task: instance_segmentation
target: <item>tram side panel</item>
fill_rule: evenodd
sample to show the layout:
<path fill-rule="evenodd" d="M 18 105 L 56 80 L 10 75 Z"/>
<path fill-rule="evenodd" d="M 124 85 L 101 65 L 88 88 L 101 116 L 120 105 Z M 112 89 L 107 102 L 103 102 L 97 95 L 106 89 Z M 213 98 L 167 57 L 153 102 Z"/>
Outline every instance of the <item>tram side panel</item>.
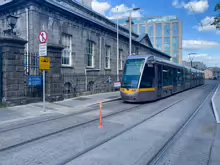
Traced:
<path fill-rule="evenodd" d="M 185 72 L 185 90 L 189 89 L 191 84 L 189 83 L 191 82 L 190 77 L 190 70 L 189 70 L 185 68 L 184 70 Z"/>
<path fill-rule="evenodd" d="M 143 101 L 152 101 L 157 99 L 158 98 L 157 87 L 157 75 L 156 70 L 157 72 L 156 65 L 154 64 L 148 64 L 146 63 L 144 67 L 143 73 L 141 78 L 140 85 L 138 90 L 139 94 L 139 96 L 138 100 Z"/>

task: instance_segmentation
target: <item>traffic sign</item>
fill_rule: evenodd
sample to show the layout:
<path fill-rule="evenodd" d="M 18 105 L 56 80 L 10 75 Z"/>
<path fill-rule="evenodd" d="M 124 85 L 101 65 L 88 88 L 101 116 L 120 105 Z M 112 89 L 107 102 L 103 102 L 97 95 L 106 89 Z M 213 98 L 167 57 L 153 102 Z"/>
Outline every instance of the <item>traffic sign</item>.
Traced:
<path fill-rule="evenodd" d="M 46 57 L 40 57 L 40 70 L 50 70 L 50 58 Z"/>
<path fill-rule="evenodd" d="M 46 31 L 42 30 L 39 35 L 39 39 L 40 43 L 46 43 L 48 39 L 48 33 L 47 35 Z"/>
<path fill-rule="evenodd" d="M 114 82 L 114 87 L 116 88 L 120 88 L 121 86 L 121 82 Z"/>
<path fill-rule="evenodd" d="M 40 44 L 39 45 L 39 56 L 47 56 L 47 43 L 42 43 Z"/>
<path fill-rule="evenodd" d="M 42 76 L 28 76 L 28 86 L 42 86 Z"/>

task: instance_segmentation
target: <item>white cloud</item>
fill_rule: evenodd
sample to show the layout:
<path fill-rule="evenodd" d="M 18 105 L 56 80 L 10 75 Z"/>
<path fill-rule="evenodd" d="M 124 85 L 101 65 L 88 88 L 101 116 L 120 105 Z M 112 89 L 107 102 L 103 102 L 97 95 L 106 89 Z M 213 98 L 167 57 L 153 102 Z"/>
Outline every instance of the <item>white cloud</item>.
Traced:
<path fill-rule="evenodd" d="M 197 40 L 183 40 L 183 49 L 187 51 L 193 51 L 197 50 L 208 49 L 218 47 L 220 47 L 220 43 L 215 42 L 211 41 Z"/>
<path fill-rule="evenodd" d="M 133 3 L 132 8 L 127 7 L 125 4 L 122 4 L 115 7 L 111 8 L 112 7 L 110 3 L 106 2 L 102 2 L 99 0 L 92 0 L 92 9 L 97 12 L 105 16 L 110 19 L 115 19 L 117 16 L 120 20 L 120 18 L 124 18 L 129 17 L 129 12 L 127 11 L 133 8 L 135 8 L 135 6 Z M 137 18 L 142 17 L 142 15 L 140 11 L 141 10 L 136 10 L 138 11 L 133 11 L 131 14 L 133 18 Z M 109 14 L 107 15 L 108 11 L 110 14 L 109 16 Z M 117 10 L 118 7 L 118 12 Z"/>
<path fill-rule="evenodd" d="M 207 55 L 205 56 L 194 56 L 193 61 L 198 62 L 204 62 L 202 63 L 206 64 L 207 67 L 220 67 L 220 57 L 215 55 Z M 185 61 L 188 61 L 189 63 L 189 58 L 187 54 L 186 53 L 183 57 L 184 62 Z"/>
<path fill-rule="evenodd" d="M 105 16 L 107 11 L 109 11 L 111 7 L 111 5 L 107 2 L 100 2 L 97 0 L 93 0 L 92 3 L 92 9 L 97 12 Z"/>
<path fill-rule="evenodd" d="M 132 5 L 132 8 L 130 8 L 123 4 L 120 5 L 115 7 L 110 10 L 110 17 L 107 18 L 112 19 L 114 19 L 118 17 L 119 19 L 129 17 L 129 14 L 128 10 L 132 10 L 130 9 L 135 8 L 135 5 Z M 132 19 L 133 18 L 138 18 L 143 17 L 140 11 L 141 10 L 139 10 L 131 12 Z"/>
<path fill-rule="evenodd" d="M 0 0 L 0 5 L 3 5 L 12 1 L 13 0 Z"/>
<path fill-rule="evenodd" d="M 192 27 L 198 30 L 199 31 L 212 31 L 218 33 L 216 34 L 220 34 L 220 33 L 219 29 L 218 31 L 215 26 L 211 25 L 214 21 L 214 17 L 210 17 L 208 16 L 204 18 L 199 24 L 199 25 Z"/>
<path fill-rule="evenodd" d="M 187 3 L 183 2 L 183 0 L 180 4 L 178 0 L 174 0 L 172 3 L 172 7 L 173 6 L 176 8 L 183 8 L 189 12 L 190 13 L 203 13 L 208 10 L 209 4 L 208 5 L 208 0 L 194 0 Z"/>

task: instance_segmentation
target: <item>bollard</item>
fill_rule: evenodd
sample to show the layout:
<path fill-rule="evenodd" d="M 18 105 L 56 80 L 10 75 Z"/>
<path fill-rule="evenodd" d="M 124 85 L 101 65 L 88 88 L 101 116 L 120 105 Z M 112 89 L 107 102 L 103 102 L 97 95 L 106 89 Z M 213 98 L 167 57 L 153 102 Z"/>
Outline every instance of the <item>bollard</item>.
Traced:
<path fill-rule="evenodd" d="M 102 101 L 100 99 L 100 124 L 98 128 L 104 128 L 102 121 Z"/>

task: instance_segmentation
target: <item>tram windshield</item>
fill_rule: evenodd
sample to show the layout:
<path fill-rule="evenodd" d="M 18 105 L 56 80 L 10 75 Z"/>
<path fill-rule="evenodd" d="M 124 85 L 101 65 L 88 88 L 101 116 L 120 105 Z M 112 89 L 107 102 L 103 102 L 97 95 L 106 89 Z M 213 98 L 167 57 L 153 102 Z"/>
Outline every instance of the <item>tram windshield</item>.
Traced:
<path fill-rule="evenodd" d="M 125 64 L 124 75 L 123 75 L 121 87 L 124 88 L 137 88 L 138 86 L 139 81 L 142 70 L 145 63 L 145 59 L 128 59 Z"/>

